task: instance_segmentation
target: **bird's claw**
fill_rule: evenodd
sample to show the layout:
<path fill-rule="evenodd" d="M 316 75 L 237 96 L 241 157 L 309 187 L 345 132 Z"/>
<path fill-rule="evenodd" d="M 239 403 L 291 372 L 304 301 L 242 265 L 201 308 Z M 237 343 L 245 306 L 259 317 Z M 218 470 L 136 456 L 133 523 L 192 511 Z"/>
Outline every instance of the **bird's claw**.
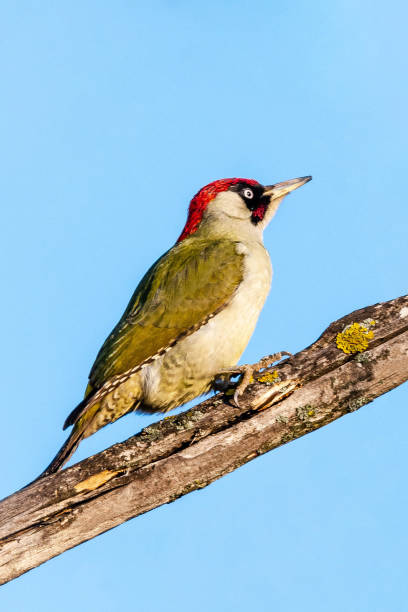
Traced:
<path fill-rule="evenodd" d="M 269 355 L 260 360 L 255 366 L 247 364 L 220 371 L 217 376 L 225 377 L 227 374 L 229 377 L 241 374 L 241 378 L 237 384 L 233 397 L 233 403 L 237 408 L 241 408 L 239 399 L 251 382 L 252 382 L 254 372 L 258 372 L 261 370 L 270 368 L 274 363 L 281 360 L 284 356 L 291 357 L 294 355 L 286 351 L 282 351 L 277 353 Z M 229 381 L 224 383 L 228 388 Z M 217 388 L 221 390 L 219 384 L 218 383 Z"/>
<path fill-rule="evenodd" d="M 240 408 L 239 399 L 240 395 L 241 395 L 238 391 L 238 389 L 237 389 L 234 394 L 233 399 L 234 405 L 238 408 Z"/>
<path fill-rule="evenodd" d="M 258 366 L 257 370 L 259 371 L 262 369 L 267 369 L 273 366 L 276 362 L 281 361 L 283 357 L 287 356 L 288 357 L 293 357 L 292 353 L 285 351 L 282 351 L 269 355 L 263 358 L 258 362 Z"/>

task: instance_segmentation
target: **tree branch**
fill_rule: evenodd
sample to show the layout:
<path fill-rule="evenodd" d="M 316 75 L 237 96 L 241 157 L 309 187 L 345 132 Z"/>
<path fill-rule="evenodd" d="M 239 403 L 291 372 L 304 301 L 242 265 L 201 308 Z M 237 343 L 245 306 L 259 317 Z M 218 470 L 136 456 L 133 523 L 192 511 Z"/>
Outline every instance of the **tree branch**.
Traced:
<path fill-rule="evenodd" d="M 192 491 L 204 487 L 259 455 L 317 429 L 347 413 L 354 411 L 408 379 L 408 295 L 359 310 L 331 324 L 316 342 L 270 371 L 259 374 L 241 399 L 241 408 L 233 407 L 229 398 L 219 394 L 183 413 L 163 420 L 148 427 L 126 441 L 118 444 L 63 471 L 35 482 L 0 502 L 0 584 L 7 582 L 53 557 L 130 519 Z M 352 341 L 359 343 L 364 352 L 346 354 L 340 347 L 347 348 Z M 339 336 L 350 323 L 361 324 L 352 328 Z"/>

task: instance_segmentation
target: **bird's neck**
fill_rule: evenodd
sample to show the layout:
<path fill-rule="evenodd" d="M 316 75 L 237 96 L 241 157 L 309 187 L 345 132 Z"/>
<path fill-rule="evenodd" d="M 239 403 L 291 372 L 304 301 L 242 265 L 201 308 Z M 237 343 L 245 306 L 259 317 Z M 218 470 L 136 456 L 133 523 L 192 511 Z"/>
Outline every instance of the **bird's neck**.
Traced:
<path fill-rule="evenodd" d="M 209 215 L 204 218 L 195 234 L 198 238 L 207 240 L 220 239 L 227 239 L 235 241 L 252 242 L 256 242 L 263 245 L 263 232 L 261 227 L 255 225 L 248 219 L 236 218 L 219 213 Z"/>

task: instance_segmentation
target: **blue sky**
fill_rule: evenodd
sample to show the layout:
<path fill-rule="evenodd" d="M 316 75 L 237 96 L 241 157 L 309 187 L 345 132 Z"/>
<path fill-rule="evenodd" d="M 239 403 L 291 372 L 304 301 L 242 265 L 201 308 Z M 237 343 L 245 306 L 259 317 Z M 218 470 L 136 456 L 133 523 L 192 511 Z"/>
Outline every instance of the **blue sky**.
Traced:
<path fill-rule="evenodd" d="M 0 356 L 3 412 L 0 445 L 2 497 L 27 483 L 44 468 L 66 437 L 60 428 L 69 411 L 81 398 L 92 361 L 147 267 L 177 239 L 185 219 L 188 201 L 201 186 L 219 177 L 242 176 L 268 183 L 311 173 L 314 181 L 286 199 L 264 237 L 276 270 L 271 293 L 243 361 L 253 362 L 265 354 L 283 349 L 294 352 L 313 342 L 331 321 L 357 308 L 404 294 L 407 290 L 407 82 L 406 3 L 340 0 L 329 2 L 208 1 L 204 3 L 158 1 L 4 2 L 0 5 L 0 178 L 2 203 L 1 276 L 2 351 Z M 407 386 L 403 386 L 356 412 L 308 436 L 264 456 L 206 488 L 134 520 L 55 559 L 1 589 L 2 609 L 36 612 L 83 610 L 199 611 L 252 610 L 343 612 L 401 611 L 407 598 L 406 561 Z M 76 461 L 131 435 L 152 420 L 145 416 L 132 415 L 83 442 L 75 457 Z"/>

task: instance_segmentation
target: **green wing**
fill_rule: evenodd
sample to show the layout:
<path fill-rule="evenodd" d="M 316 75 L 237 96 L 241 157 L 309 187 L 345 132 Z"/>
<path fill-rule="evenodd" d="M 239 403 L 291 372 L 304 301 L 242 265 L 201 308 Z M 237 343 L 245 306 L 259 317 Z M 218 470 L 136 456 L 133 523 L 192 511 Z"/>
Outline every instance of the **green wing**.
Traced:
<path fill-rule="evenodd" d="M 90 383 L 87 393 L 97 390 L 112 378 L 140 365 L 164 350 L 179 338 L 193 332 L 207 321 L 209 317 L 223 309 L 230 301 L 242 279 L 243 273 L 243 256 L 237 253 L 237 243 L 229 240 L 202 240 L 192 237 L 176 245 L 160 258 L 148 271 L 136 289 L 123 316 L 103 345 L 97 357 L 90 374 Z"/>

